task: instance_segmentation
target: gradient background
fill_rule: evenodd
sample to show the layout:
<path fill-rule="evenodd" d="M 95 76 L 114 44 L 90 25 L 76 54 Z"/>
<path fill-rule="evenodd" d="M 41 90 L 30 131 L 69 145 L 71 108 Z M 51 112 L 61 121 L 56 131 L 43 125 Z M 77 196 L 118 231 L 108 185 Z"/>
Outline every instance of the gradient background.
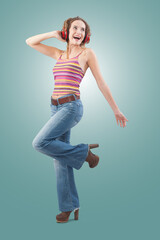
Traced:
<path fill-rule="evenodd" d="M 1 171 L 0 175 L 1 191 L 0 215 L 1 221 L 0 237 L 4 240 L 14 239 L 19 240 L 64 239 L 96 239 L 105 238 L 111 240 L 159 240 L 160 210 L 159 204 L 160 200 L 159 177 L 160 168 L 159 133 L 159 91 L 160 85 L 159 81 L 160 25 L 160 2 L 152 0 L 122 1 L 52 1 L 21 1 L 23 0 L 1 2 L 1 131 Z M 52 69 L 57 61 L 46 56 L 28 46 L 25 41 L 29 37 L 39 34 L 61 29 L 65 18 L 79 16 L 85 19 L 90 26 L 92 35 L 90 43 L 86 47 L 92 48 L 96 53 L 102 75 L 108 85 L 119 108 L 129 121 L 125 128 L 118 126 L 112 110 L 100 91 L 89 68 L 80 86 L 82 102 L 84 106 L 84 115 L 79 124 L 72 129 L 71 136 L 71 144 L 86 143 L 99 143 L 100 147 L 92 151 L 100 156 L 100 162 L 97 168 L 90 169 L 87 163 L 78 171 L 74 169 L 76 182 L 80 200 L 80 210 L 79 221 L 74 221 L 72 212 L 69 222 L 65 224 L 57 224 L 55 216 L 59 213 L 53 159 L 34 150 L 32 146 L 32 140 L 50 117 L 50 99 L 54 86 Z M 55 46 L 61 49 L 66 49 L 66 44 L 53 38 L 42 42 L 51 46 Z"/>

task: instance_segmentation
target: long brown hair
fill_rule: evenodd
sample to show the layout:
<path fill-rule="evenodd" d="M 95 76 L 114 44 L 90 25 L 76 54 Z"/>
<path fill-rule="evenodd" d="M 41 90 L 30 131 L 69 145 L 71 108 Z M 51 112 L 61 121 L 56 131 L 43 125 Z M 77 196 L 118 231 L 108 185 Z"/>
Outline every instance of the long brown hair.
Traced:
<path fill-rule="evenodd" d="M 78 16 L 77 17 L 69 18 L 68 19 L 64 21 L 62 29 L 67 29 L 68 36 L 66 42 L 67 40 L 67 60 L 69 57 L 69 30 L 71 26 L 72 22 L 74 22 L 76 20 L 80 20 L 84 22 L 85 26 L 85 37 L 88 33 L 88 36 L 91 36 L 90 26 L 88 24 L 85 20 Z M 85 46 L 84 39 L 80 45 L 81 47 L 85 48 Z"/>

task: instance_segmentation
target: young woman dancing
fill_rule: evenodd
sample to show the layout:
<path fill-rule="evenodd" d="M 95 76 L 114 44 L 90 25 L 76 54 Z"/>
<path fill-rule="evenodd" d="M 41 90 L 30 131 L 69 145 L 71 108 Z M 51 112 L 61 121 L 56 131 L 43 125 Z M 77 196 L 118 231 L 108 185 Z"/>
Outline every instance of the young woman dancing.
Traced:
<path fill-rule="evenodd" d="M 89 43 L 91 34 L 89 26 L 85 20 L 77 16 L 77 17 L 67 19 L 64 22 L 62 31 L 54 31 L 30 37 L 25 41 L 29 46 L 57 61 L 53 69 L 53 73 L 55 82 L 53 93 L 52 93 L 50 106 L 51 110 L 51 116 L 47 123 L 41 129 L 32 142 L 33 147 L 38 151 L 53 158 L 57 184 L 57 191 L 60 214 L 56 215 L 56 222 L 67 222 L 72 211 L 74 211 L 74 219 L 78 221 L 78 215 L 80 206 L 79 199 L 75 183 L 73 168 L 79 170 L 85 161 L 88 162 L 89 167 L 93 168 L 97 166 L 99 162 L 99 156 L 92 153 L 90 149 L 98 147 L 98 144 L 87 144 L 81 143 L 74 146 L 70 144 L 70 136 L 71 130 L 81 119 L 83 115 L 83 105 L 80 96 L 79 86 L 88 68 L 90 68 L 100 90 L 110 105 L 114 113 L 118 126 L 118 120 L 121 127 L 125 127 L 127 119 L 120 111 L 114 100 L 110 91 L 100 72 L 96 56 L 94 52 L 91 48 L 86 48 L 84 44 Z M 45 45 L 39 42 L 50 38 L 56 38 L 61 41 L 67 42 L 67 47 L 66 52 L 55 47 Z"/>

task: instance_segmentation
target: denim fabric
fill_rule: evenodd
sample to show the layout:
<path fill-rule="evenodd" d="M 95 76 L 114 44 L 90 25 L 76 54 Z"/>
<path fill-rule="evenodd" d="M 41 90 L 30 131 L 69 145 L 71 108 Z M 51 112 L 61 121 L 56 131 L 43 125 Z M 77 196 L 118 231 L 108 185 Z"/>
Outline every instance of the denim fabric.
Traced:
<path fill-rule="evenodd" d="M 74 146 L 70 144 L 70 140 L 71 128 L 75 126 L 81 119 L 83 115 L 83 105 L 81 99 L 77 99 L 75 94 L 68 94 L 59 98 L 62 98 L 66 96 L 74 95 L 75 101 L 59 104 L 57 106 L 50 103 L 51 112 L 51 116 L 47 123 L 41 129 L 32 142 L 32 146 L 38 151 L 53 158 L 57 184 L 57 189 L 59 208 L 60 211 L 71 211 L 79 207 L 79 200 L 75 182 L 73 168 L 79 170 L 82 166 L 88 154 L 89 148 L 88 144 L 81 143 Z"/>

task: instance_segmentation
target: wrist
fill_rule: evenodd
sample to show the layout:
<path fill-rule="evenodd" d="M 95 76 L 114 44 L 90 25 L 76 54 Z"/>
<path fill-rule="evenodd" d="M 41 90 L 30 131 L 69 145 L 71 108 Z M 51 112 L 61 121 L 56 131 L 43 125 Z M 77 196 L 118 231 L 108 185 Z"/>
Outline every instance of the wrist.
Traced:
<path fill-rule="evenodd" d="M 120 112 L 119 108 L 117 107 L 114 109 L 113 110 L 114 114 L 118 113 L 119 112 Z"/>
<path fill-rule="evenodd" d="M 56 38 L 56 31 L 52 31 L 50 32 L 49 33 L 51 38 Z"/>

